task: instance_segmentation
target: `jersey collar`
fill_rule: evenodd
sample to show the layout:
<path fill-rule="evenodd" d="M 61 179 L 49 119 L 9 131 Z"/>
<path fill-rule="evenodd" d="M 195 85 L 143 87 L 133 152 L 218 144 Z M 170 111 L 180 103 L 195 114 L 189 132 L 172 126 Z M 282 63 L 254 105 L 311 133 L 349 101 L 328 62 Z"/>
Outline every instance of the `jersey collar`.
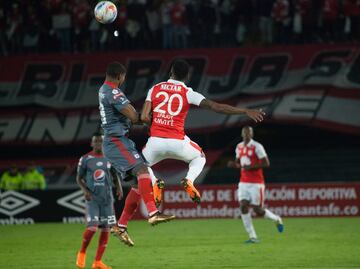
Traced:
<path fill-rule="evenodd" d="M 114 88 L 118 88 L 118 84 L 117 86 L 115 83 L 107 81 L 105 81 L 104 84 L 105 85 L 109 86 L 114 89 Z"/>
<path fill-rule="evenodd" d="M 168 79 L 167 83 L 168 82 L 176 84 L 179 84 L 185 86 L 186 86 L 184 82 L 178 80 L 172 79 Z"/>
<path fill-rule="evenodd" d="M 96 153 L 93 151 L 92 151 L 88 153 L 90 154 L 88 155 L 91 155 L 95 157 L 103 157 L 103 156 L 102 152 L 101 154 Z"/>

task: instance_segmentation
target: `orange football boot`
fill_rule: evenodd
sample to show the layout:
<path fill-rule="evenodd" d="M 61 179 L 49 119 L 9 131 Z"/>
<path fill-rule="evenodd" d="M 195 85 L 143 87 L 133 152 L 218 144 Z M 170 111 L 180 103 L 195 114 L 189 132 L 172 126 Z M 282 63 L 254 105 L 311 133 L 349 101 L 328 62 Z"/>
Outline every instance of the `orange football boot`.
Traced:
<path fill-rule="evenodd" d="M 92 269 L 112 269 L 112 267 L 105 265 L 101 260 L 99 261 L 94 261 L 94 263 L 92 265 Z"/>
<path fill-rule="evenodd" d="M 157 180 L 153 186 L 153 190 L 154 200 L 157 208 L 158 207 L 162 204 L 161 203 L 163 198 L 163 190 L 165 186 L 164 180 L 158 179 Z"/>
<path fill-rule="evenodd" d="M 200 193 L 198 191 L 194 186 L 191 181 L 186 179 L 182 179 L 181 182 L 185 190 L 189 195 L 193 202 L 198 203 L 200 203 L 201 197 Z"/>
<path fill-rule="evenodd" d="M 86 258 L 86 253 L 78 252 L 77 255 L 76 266 L 81 269 L 85 268 Z"/>

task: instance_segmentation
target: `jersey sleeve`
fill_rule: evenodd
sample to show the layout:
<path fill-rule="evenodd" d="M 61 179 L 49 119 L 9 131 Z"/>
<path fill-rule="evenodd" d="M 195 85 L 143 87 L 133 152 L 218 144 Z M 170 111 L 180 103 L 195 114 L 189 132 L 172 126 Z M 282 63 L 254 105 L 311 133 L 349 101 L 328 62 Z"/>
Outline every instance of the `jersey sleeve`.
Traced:
<path fill-rule="evenodd" d="M 187 98 L 189 104 L 192 104 L 198 106 L 200 105 L 201 101 L 205 99 L 205 97 L 201 94 L 192 90 L 191 88 L 188 88 L 188 90 L 186 94 Z"/>
<path fill-rule="evenodd" d="M 113 89 L 112 91 L 108 93 L 107 97 L 110 104 L 114 106 L 119 112 L 128 104 L 131 102 L 127 99 L 127 98 L 123 92 L 117 89 Z"/>
<path fill-rule="evenodd" d="M 267 157 L 267 155 L 264 148 L 261 144 L 257 144 L 255 150 L 255 152 L 257 156 L 259 159 L 263 159 L 263 158 Z"/>
<path fill-rule="evenodd" d="M 86 172 L 86 159 L 83 157 L 82 156 L 79 160 L 77 168 L 77 172 L 79 177 L 82 178 L 85 176 Z"/>
<path fill-rule="evenodd" d="M 151 97 L 153 90 L 153 88 L 151 88 L 148 92 L 146 99 L 146 101 L 150 101 L 151 102 L 152 101 Z"/>

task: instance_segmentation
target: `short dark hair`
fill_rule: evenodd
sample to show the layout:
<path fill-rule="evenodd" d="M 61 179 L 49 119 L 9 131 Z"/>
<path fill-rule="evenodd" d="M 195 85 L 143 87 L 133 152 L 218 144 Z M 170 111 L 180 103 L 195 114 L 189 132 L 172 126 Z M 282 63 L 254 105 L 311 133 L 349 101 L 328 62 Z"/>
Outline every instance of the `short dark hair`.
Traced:
<path fill-rule="evenodd" d="M 184 60 L 178 59 L 178 60 L 173 61 L 171 71 L 173 76 L 178 80 L 184 80 L 186 79 L 189 72 L 190 67 L 188 63 Z"/>
<path fill-rule="evenodd" d="M 118 62 L 113 62 L 109 64 L 108 65 L 106 71 L 106 75 L 112 78 L 116 78 L 120 75 L 126 74 L 126 70 L 125 66 Z"/>

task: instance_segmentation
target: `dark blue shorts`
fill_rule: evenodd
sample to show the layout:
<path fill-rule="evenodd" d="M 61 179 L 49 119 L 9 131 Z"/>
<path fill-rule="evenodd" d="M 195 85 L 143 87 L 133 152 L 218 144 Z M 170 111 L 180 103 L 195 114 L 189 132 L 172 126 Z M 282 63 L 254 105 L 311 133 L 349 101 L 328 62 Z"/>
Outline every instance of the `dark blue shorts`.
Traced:
<path fill-rule="evenodd" d="M 143 158 L 141 154 L 136 150 L 135 144 L 132 140 L 128 138 L 123 136 L 119 137 L 109 137 L 105 136 L 103 142 L 103 152 L 105 156 L 110 162 L 115 169 L 116 169 L 118 173 L 122 175 L 124 174 L 138 165 L 145 163 Z"/>

